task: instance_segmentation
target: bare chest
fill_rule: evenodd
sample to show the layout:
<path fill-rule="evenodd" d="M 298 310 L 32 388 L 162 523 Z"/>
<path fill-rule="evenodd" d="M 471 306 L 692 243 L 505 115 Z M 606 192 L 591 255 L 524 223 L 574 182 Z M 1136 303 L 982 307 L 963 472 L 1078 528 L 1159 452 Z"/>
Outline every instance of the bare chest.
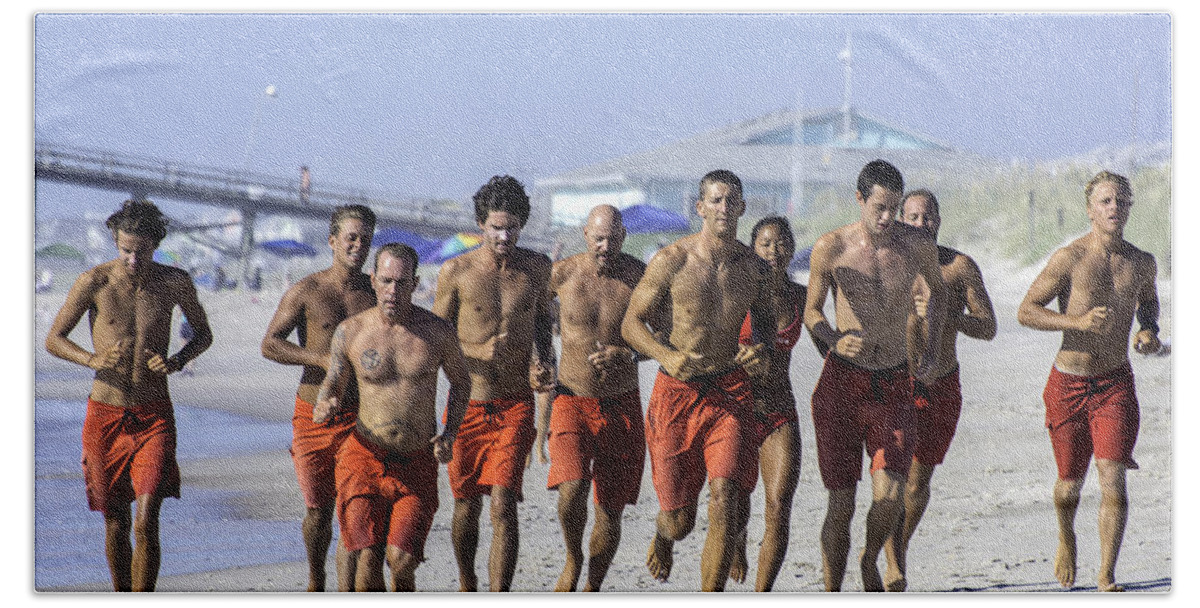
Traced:
<path fill-rule="evenodd" d="M 139 289 L 127 284 L 115 284 L 104 287 L 96 296 L 96 303 L 94 328 L 108 331 L 116 335 L 126 335 L 148 331 L 160 331 L 170 326 L 175 300 L 169 292 L 158 285 L 149 285 Z"/>
<path fill-rule="evenodd" d="M 904 257 L 903 252 L 890 248 L 880 248 L 863 247 L 849 249 L 838 258 L 834 267 L 833 274 L 840 295 L 852 302 L 868 302 L 883 306 L 894 305 L 908 300 L 916 276 L 915 265 Z"/>
<path fill-rule="evenodd" d="M 629 302 L 632 289 L 626 284 L 613 278 L 593 276 L 589 277 L 577 277 L 564 283 L 558 290 L 562 320 L 564 324 L 573 327 L 582 327 L 595 329 L 619 326 Z"/>
<path fill-rule="evenodd" d="M 504 269 L 486 273 L 478 273 L 465 277 L 460 290 L 461 297 L 460 314 L 465 312 L 471 315 L 473 319 L 507 319 L 531 317 L 540 295 L 538 286 L 529 273 L 516 269 Z"/>
<path fill-rule="evenodd" d="M 1090 253 L 1079 260 L 1071 270 L 1070 306 L 1087 307 L 1101 305 L 1113 306 L 1122 303 L 1135 303 L 1141 285 L 1135 261 L 1123 256 L 1098 253 Z"/>
<path fill-rule="evenodd" d="M 435 354 L 427 341 L 406 330 L 377 331 L 355 338 L 349 346 L 349 355 L 353 362 L 357 378 L 361 382 L 379 385 L 398 384 L 402 382 L 417 382 L 432 377 L 436 380 L 437 360 Z"/>
<path fill-rule="evenodd" d="M 310 339 L 319 336 L 331 337 L 336 326 L 347 318 L 375 305 L 375 298 L 370 292 L 358 290 L 342 291 L 327 288 L 323 288 L 314 292 L 305 304 L 305 326 Z"/>

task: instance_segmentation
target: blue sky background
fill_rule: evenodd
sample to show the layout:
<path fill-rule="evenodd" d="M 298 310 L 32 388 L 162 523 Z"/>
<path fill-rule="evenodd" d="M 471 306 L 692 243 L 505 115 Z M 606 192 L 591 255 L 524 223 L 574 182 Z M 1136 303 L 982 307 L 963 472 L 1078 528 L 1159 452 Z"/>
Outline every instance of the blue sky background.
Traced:
<path fill-rule="evenodd" d="M 1135 127 L 1140 142 L 1172 139 L 1171 18 L 1168 14 L 916 14 L 699 14 L 611 15 L 587 14 L 261 15 L 39 14 L 34 23 L 34 134 L 36 141 L 94 147 L 189 163 L 236 168 L 246 159 L 251 169 L 291 178 L 302 164 L 311 166 L 315 184 L 340 184 L 393 195 L 467 197 L 491 174 L 507 172 L 527 181 L 641 150 L 802 102 L 807 109 L 841 105 L 843 83 L 838 54 L 850 33 L 854 48 L 853 104 L 862 111 L 954 146 L 1001 158 L 1051 159 L 1132 141 Z M 38 215 L 77 209 L 80 199 L 96 200 L 99 209 L 111 208 L 114 195 L 40 183 Z M 263 95 L 268 84 L 277 88 L 275 99 Z"/>

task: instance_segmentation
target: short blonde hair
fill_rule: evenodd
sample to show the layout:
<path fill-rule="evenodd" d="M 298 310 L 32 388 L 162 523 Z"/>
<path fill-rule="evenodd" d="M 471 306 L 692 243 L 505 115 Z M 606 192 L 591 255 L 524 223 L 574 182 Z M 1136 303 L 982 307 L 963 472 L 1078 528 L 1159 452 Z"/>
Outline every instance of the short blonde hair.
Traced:
<path fill-rule="evenodd" d="M 1104 182 L 1109 182 L 1113 183 L 1117 186 L 1119 195 L 1123 195 L 1127 198 L 1132 199 L 1132 190 L 1130 182 L 1126 177 L 1106 170 L 1102 170 L 1091 179 L 1086 186 L 1084 191 L 1085 195 L 1085 206 L 1089 201 L 1095 187 Z"/>

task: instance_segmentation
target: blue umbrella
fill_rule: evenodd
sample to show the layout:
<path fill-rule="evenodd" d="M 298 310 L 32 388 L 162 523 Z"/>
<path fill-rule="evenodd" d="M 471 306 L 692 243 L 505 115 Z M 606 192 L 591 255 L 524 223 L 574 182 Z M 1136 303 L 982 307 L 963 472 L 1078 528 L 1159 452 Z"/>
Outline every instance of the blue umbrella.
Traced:
<path fill-rule="evenodd" d="M 426 238 L 412 232 L 393 227 L 380 230 L 376 232 L 373 238 L 373 245 L 380 246 L 391 243 L 402 243 L 410 246 L 417 252 L 420 262 L 425 263 L 433 261 L 442 245 L 441 241 Z"/>
<path fill-rule="evenodd" d="M 289 239 L 281 239 L 261 242 L 256 245 L 270 253 L 286 258 L 299 257 L 313 257 L 317 255 L 317 250 L 313 247 L 304 243 Z"/>
<path fill-rule="evenodd" d="M 638 204 L 621 210 L 624 225 L 628 233 L 632 234 L 666 232 L 686 232 L 690 230 L 690 223 L 688 219 L 676 213 L 647 204 Z"/>

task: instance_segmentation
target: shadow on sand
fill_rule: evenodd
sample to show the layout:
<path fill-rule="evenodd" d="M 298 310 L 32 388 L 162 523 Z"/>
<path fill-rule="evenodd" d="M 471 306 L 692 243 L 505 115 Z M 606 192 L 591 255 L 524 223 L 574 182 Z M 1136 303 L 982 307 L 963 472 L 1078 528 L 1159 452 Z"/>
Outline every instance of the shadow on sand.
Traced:
<path fill-rule="evenodd" d="M 980 592 L 1003 591 L 1044 592 L 1097 592 L 1097 586 L 1076 586 L 1069 589 L 1062 589 L 1057 581 L 1012 584 L 1008 583 L 1000 583 L 984 586 L 962 586 L 943 590 L 943 592 Z M 1170 576 L 1157 579 L 1122 583 L 1126 591 L 1151 591 L 1166 592 L 1170 591 L 1172 580 Z"/>

